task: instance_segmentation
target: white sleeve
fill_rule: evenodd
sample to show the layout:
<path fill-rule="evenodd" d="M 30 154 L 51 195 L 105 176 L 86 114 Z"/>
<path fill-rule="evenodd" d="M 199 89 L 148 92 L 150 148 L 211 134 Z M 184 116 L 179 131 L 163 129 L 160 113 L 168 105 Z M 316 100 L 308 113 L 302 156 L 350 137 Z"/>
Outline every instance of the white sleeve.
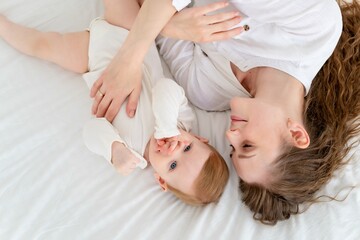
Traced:
<path fill-rule="evenodd" d="M 155 130 L 154 137 L 158 139 L 171 137 L 179 135 L 180 133 L 178 128 L 182 128 L 186 131 L 190 131 L 194 120 L 195 120 L 195 115 L 192 109 L 189 105 L 183 89 L 175 82 L 173 80 L 165 78 L 161 78 L 156 84 L 153 88 L 152 93 L 152 101 L 153 111 L 155 119 Z"/>
<path fill-rule="evenodd" d="M 104 118 L 94 118 L 89 121 L 84 125 L 83 132 L 83 136 L 84 142 L 88 149 L 96 154 L 103 156 L 111 164 L 112 152 L 112 146 L 113 142 L 117 141 L 125 145 L 140 161 L 137 166 L 143 169 L 147 166 L 147 161 L 139 154 L 135 151 L 128 147 L 126 143 L 120 136 L 117 131 L 110 122 L 109 122 Z"/>
<path fill-rule="evenodd" d="M 176 9 L 178 11 L 182 10 L 184 8 L 189 4 L 191 3 L 191 0 L 172 0 L 172 4 Z"/>
<path fill-rule="evenodd" d="M 318 12 L 325 3 L 334 0 L 322 0 L 312 1 L 294 0 L 290 1 L 284 0 L 229 0 L 230 3 L 234 5 L 234 7 L 238 9 L 243 13 L 252 18 L 260 22 L 273 23 L 280 25 L 285 25 L 296 20 L 305 19 L 307 15 L 312 12 Z"/>
<path fill-rule="evenodd" d="M 333 0 L 318 0 L 314 1 L 294 0 L 289 1 L 287 0 L 229 0 L 233 5 L 243 13 L 261 23 L 272 23 L 283 28 L 286 31 L 290 33 L 296 34 L 300 32 L 303 34 L 312 34 L 315 32 L 330 31 L 336 26 L 341 25 L 341 16 L 338 4 Z"/>

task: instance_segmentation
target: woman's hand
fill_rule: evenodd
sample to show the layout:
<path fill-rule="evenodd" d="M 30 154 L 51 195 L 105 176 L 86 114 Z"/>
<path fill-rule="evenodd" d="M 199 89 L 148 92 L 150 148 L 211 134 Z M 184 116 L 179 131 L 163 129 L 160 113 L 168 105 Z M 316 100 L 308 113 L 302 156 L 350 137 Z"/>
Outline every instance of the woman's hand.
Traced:
<path fill-rule="evenodd" d="M 105 117 L 108 121 L 112 122 L 126 98 L 128 99 L 126 110 L 128 116 L 133 117 L 135 113 L 141 90 L 142 66 L 143 61 L 150 47 L 161 30 L 173 15 L 176 11 L 171 1 L 165 0 L 154 0 L 144 2 L 132 26 L 130 31 L 117 54 L 99 79 L 94 84 L 91 90 L 90 96 L 94 98 L 92 112 L 98 117 Z"/>
<path fill-rule="evenodd" d="M 198 7 L 186 8 L 175 14 L 163 29 L 161 35 L 172 38 L 197 42 L 207 42 L 225 40 L 237 35 L 243 31 L 242 27 L 231 28 L 240 23 L 241 19 L 238 12 L 235 11 L 220 13 L 213 15 L 206 15 L 229 5 L 225 2 L 218 2 Z"/>
<path fill-rule="evenodd" d="M 98 117 L 105 117 L 110 122 L 112 122 L 124 101 L 128 99 L 126 110 L 129 117 L 134 117 L 141 90 L 141 80 L 142 76 L 141 63 L 129 63 L 128 61 L 121 58 L 115 58 L 97 81 L 93 84 L 90 95 L 94 100 L 92 108 L 92 112 Z"/>

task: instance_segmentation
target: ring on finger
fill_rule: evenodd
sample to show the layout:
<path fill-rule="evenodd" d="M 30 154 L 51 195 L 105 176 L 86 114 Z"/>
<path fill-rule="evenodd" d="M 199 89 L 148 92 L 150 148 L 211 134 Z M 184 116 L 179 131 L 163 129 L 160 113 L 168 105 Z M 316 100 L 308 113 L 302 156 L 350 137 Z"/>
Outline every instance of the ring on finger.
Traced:
<path fill-rule="evenodd" d="M 99 88 L 98 93 L 100 96 L 101 97 L 105 96 L 104 95 L 100 90 Z"/>

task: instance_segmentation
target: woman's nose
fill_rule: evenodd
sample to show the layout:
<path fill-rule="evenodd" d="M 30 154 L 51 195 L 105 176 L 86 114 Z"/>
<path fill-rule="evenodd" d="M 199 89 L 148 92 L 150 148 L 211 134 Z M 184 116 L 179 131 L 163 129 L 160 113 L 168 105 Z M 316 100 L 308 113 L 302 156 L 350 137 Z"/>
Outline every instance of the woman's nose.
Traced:
<path fill-rule="evenodd" d="M 227 134 L 232 135 L 236 135 L 237 136 L 241 135 L 241 132 L 239 128 L 235 128 L 233 129 L 229 129 L 227 132 Z"/>
<path fill-rule="evenodd" d="M 231 144 L 235 146 L 238 142 L 242 141 L 243 136 L 242 135 L 239 129 L 230 129 L 226 132 L 226 136 L 228 140 Z"/>

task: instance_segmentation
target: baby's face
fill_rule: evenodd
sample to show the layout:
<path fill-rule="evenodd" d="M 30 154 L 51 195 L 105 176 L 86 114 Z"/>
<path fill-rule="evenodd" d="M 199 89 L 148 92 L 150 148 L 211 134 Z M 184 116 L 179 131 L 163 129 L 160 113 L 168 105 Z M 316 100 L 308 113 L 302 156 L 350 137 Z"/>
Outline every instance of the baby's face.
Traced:
<path fill-rule="evenodd" d="M 195 195 L 193 187 L 193 183 L 198 176 L 204 164 L 210 156 L 211 150 L 207 145 L 196 137 L 186 131 L 180 130 L 182 139 L 184 139 L 186 143 L 181 142 L 179 147 L 169 154 L 167 152 L 159 151 L 157 147 L 157 141 L 153 138 L 151 139 L 149 149 L 149 161 L 154 169 L 167 184 L 183 192 L 191 195 Z"/>

